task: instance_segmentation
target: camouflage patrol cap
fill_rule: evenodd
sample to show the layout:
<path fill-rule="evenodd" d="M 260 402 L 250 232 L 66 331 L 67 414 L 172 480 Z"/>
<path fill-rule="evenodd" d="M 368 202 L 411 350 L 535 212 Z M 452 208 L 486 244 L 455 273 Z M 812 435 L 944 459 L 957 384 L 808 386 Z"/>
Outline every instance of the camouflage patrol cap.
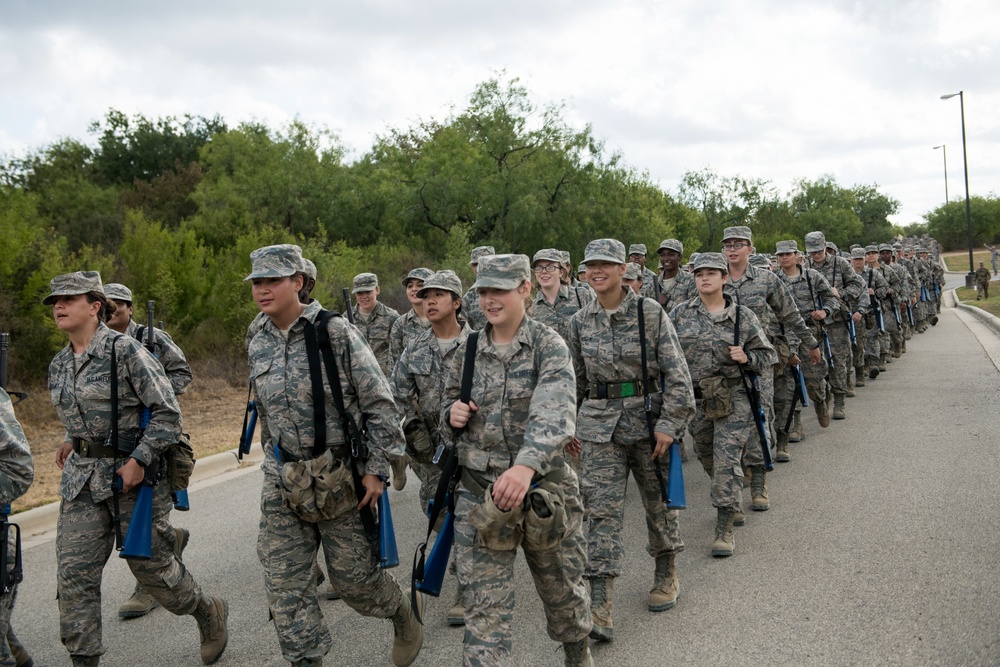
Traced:
<path fill-rule="evenodd" d="M 877 246 L 873 244 L 868 244 L 864 249 L 866 254 L 871 253 L 878 253 L 878 246 Z"/>
<path fill-rule="evenodd" d="M 503 254 L 499 255 L 490 255 L 482 257 L 479 263 L 477 279 L 471 289 L 488 288 L 494 288 L 504 290 L 516 289 L 525 281 L 530 280 L 530 265 L 528 257 L 522 254 Z"/>
<path fill-rule="evenodd" d="M 374 273 L 361 273 L 354 277 L 353 284 L 352 295 L 361 292 L 373 291 L 379 288 L 378 276 Z"/>
<path fill-rule="evenodd" d="M 411 270 L 401 282 L 405 287 L 409 281 L 414 279 L 424 281 L 434 273 L 431 269 L 423 267 L 419 267 Z"/>
<path fill-rule="evenodd" d="M 566 262 L 563 258 L 563 251 L 551 248 L 543 249 L 536 252 L 531 261 L 531 267 L 533 268 L 538 261 L 546 261 L 560 264 Z"/>
<path fill-rule="evenodd" d="M 625 280 L 637 280 L 641 279 L 642 273 L 642 267 L 636 263 L 630 262 L 626 264 L 626 269 L 623 278 Z"/>
<path fill-rule="evenodd" d="M 615 239 L 598 239 L 592 241 L 586 246 L 584 260 L 585 264 L 592 261 L 605 261 L 620 264 L 626 264 L 625 246 L 619 241 Z"/>
<path fill-rule="evenodd" d="M 676 239 L 664 239 L 659 246 L 657 250 L 658 253 L 665 250 L 671 250 L 683 255 L 683 243 Z"/>
<path fill-rule="evenodd" d="M 60 275 L 50 280 L 50 287 L 51 293 L 42 300 L 43 305 L 52 305 L 59 296 L 71 296 L 95 292 L 104 293 L 100 274 L 96 271 L 79 271 L 71 273 Z"/>
<path fill-rule="evenodd" d="M 721 253 L 713 252 L 699 253 L 694 260 L 694 272 L 706 268 L 719 270 L 728 275 L 728 265 L 725 259 Z"/>
<path fill-rule="evenodd" d="M 831 250 L 835 253 L 839 253 L 839 249 L 835 243 L 831 242 L 826 242 L 825 246 L 827 250 Z"/>
<path fill-rule="evenodd" d="M 632 244 L 629 246 L 628 255 L 638 255 L 647 256 L 647 249 L 645 244 Z"/>
<path fill-rule="evenodd" d="M 918 254 L 929 254 L 929 250 L 925 247 L 921 246 L 918 246 L 915 251 Z"/>
<path fill-rule="evenodd" d="M 310 278 L 314 281 L 317 279 L 317 272 L 316 265 L 310 259 L 303 258 L 303 272 Z"/>
<path fill-rule="evenodd" d="M 805 249 L 807 253 L 817 252 L 826 249 L 826 243 L 824 233 L 819 231 L 813 231 L 815 232 L 810 232 L 805 235 Z"/>
<path fill-rule="evenodd" d="M 493 246 L 480 246 L 473 249 L 471 253 L 470 265 L 476 265 L 482 257 L 496 254 Z"/>
<path fill-rule="evenodd" d="M 864 248 L 858 246 L 851 249 L 851 259 L 864 259 L 866 253 Z"/>
<path fill-rule="evenodd" d="M 702 253 L 693 252 L 689 257 L 688 265 L 693 266 L 696 260 L 700 255 Z"/>
<path fill-rule="evenodd" d="M 890 244 L 885 243 L 883 244 L 879 244 L 878 247 L 878 251 L 881 252 L 885 251 L 892 252 L 893 248 Z"/>
<path fill-rule="evenodd" d="M 304 270 L 301 252 L 301 248 L 297 245 L 289 244 L 280 244 L 263 247 L 255 250 L 250 255 L 252 266 L 252 272 L 245 278 L 243 282 L 258 278 L 277 278 L 291 276 Z"/>
<path fill-rule="evenodd" d="M 560 257 L 560 261 L 564 264 L 570 265 L 571 261 L 571 256 L 569 251 L 559 250 Z"/>
<path fill-rule="evenodd" d="M 892 244 L 892 249 L 897 251 L 902 249 L 902 244 L 901 244 L 897 242 L 897 243 Z"/>
<path fill-rule="evenodd" d="M 417 298 L 424 298 L 426 292 L 432 289 L 438 289 L 451 292 L 458 297 L 462 297 L 463 293 L 461 280 L 453 270 L 441 270 L 432 274 L 424 280 L 424 285 L 417 293 Z"/>
<path fill-rule="evenodd" d="M 752 230 L 747 226 L 734 226 L 725 228 L 723 234 L 722 241 L 740 239 L 752 242 Z"/>
<path fill-rule="evenodd" d="M 797 241 L 793 239 L 794 240 L 789 240 L 777 241 L 775 253 L 777 255 L 788 253 L 798 253 Z"/>
<path fill-rule="evenodd" d="M 586 270 L 586 264 L 584 263 L 580 263 L 577 268 L 577 273 L 585 272 Z"/>
<path fill-rule="evenodd" d="M 106 297 L 114 300 L 117 302 L 133 302 L 133 293 L 129 288 L 122 284 L 118 283 L 110 283 L 104 285 L 104 292 Z"/>
<path fill-rule="evenodd" d="M 761 268 L 765 268 L 770 269 L 771 267 L 770 260 L 765 255 L 759 254 L 754 254 L 749 256 L 748 263 L 756 267 Z"/>

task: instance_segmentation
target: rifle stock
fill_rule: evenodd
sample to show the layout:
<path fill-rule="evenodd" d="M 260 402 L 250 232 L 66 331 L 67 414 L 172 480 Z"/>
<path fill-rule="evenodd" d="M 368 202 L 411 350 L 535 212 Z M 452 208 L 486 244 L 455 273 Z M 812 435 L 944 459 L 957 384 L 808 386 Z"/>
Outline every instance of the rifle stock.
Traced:
<path fill-rule="evenodd" d="M 136 500 L 119 556 L 128 559 L 149 560 L 151 556 L 152 536 L 153 488 L 156 484 L 157 470 L 157 465 L 155 461 L 146 467 L 143 481 L 138 490 Z M 121 478 L 116 481 L 121 485 Z"/>
<path fill-rule="evenodd" d="M 378 501 L 379 543 L 379 566 L 384 569 L 392 568 L 399 566 L 399 557 L 387 488 L 383 489 Z"/>

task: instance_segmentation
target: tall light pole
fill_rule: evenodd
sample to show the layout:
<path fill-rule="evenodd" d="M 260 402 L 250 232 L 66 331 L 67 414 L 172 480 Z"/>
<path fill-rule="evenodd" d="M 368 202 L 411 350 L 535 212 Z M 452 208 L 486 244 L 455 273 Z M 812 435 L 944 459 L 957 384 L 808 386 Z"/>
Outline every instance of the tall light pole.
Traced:
<path fill-rule="evenodd" d="M 949 201 L 948 184 L 947 165 L 946 156 L 946 145 L 943 144 L 932 148 L 935 149 L 943 149 L 944 175 L 945 184 L 946 200 L 946 205 L 951 202 Z"/>
<path fill-rule="evenodd" d="M 969 273 L 966 277 L 966 287 L 972 287 L 975 274 L 973 260 L 973 239 L 971 219 L 971 209 L 969 189 L 967 158 L 966 135 L 964 116 L 964 90 L 957 93 L 942 95 L 939 99 L 946 100 L 955 97 L 956 95 L 960 97 L 961 120 L 962 126 L 963 157 L 966 197 L 966 214 L 970 269 Z"/>

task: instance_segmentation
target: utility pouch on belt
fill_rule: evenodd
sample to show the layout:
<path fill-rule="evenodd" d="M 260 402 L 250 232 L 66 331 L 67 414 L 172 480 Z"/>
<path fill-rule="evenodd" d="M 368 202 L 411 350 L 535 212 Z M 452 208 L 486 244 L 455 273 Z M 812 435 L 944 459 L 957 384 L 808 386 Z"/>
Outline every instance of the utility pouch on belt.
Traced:
<path fill-rule="evenodd" d="M 404 423 L 403 430 L 406 442 L 406 453 L 414 460 L 421 463 L 430 463 L 434 457 L 435 447 L 429 431 L 422 419 L 414 417 Z"/>
<path fill-rule="evenodd" d="M 783 373 L 792 354 L 791 348 L 788 342 L 787 337 L 782 334 L 775 334 L 769 337 L 771 343 L 777 353 L 778 359 L 778 363 L 774 368 L 774 377 L 777 377 Z"/>
<path fill-rule="evenodd" d="M 564 494 L 559 484 L 543 484 L 528 491 L 524 501 L 523 540 L 525 546 L 537 551 L 548 551 L 556 548 L 561 542 L 566 532 L 567 524 L 564 503 Z"/>
<path fill-rule="evenodd" d="M 190 435 L 182 433 L 179 442 L 168 448 L 164 456 L 166 464 L 166 478 L 169 485 L 172 490 L 178 491 L 187 489 L 196 461 L 190 441 Z"/>
<path fill-rule="evenodd" d="M 280 470 L 282 499 L 285 505 L 304 520 L 313 523 L 324 520 L 334 519 L 356 508 L 357 500 L 351 472 L 344 462 L 334 457 L 332 450 L 328 450 L 316 458 L 285 463 Z"/>
<path fill-rule="evenodd" d="M 469 512 L 468 521 L 477 530 L 476 539 L 476 544 L 495 551 L 508 551 L 516 549 L 521 543 L 524 536 L 522 521 L 524 513 L 520 506 L 505 512 L 496 507 L 492 498 L 493 483 L 485 489 L 483 502 L 479 504 Z"/>
<path fill-rule="evenodd" d="M 707 418 L 714 420 L 728 417 L 731 413 L 731 390 L 723 376 L 713 376 L 699 380 L 699 387 L 703 396 L 703 409 Z"/>

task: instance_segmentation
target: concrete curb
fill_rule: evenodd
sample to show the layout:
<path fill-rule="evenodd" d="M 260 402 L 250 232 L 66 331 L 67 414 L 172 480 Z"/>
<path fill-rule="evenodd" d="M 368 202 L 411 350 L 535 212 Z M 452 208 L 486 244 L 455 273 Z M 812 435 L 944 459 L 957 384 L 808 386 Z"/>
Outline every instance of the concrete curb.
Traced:
<path fill-rule="evenodd" d="M 949 290 L 954 306 L 973 315 L 989 328 L 1000 337 L 1000 319 L 992 314 L 977 307 L 965 304 L 958 300 L 955 290 Z"/>
<path fill-rule="evenodd" d="M 238 462 L 236 448 L 207 457 L 197 461 L 189 486 L 189 491 L 194 491 L 212 484 L 257 470 L 264 458 L 263 451 L 259 448 L 252 448 L 251 454 L 245 457 L 242 463 Z M 58 501 L 15 514 L 10 519 L 21 527 L 23 548 L 29 548 L 49 541 L 55 538 L 55 530 L 59 514 L 60 503 Z"/>

